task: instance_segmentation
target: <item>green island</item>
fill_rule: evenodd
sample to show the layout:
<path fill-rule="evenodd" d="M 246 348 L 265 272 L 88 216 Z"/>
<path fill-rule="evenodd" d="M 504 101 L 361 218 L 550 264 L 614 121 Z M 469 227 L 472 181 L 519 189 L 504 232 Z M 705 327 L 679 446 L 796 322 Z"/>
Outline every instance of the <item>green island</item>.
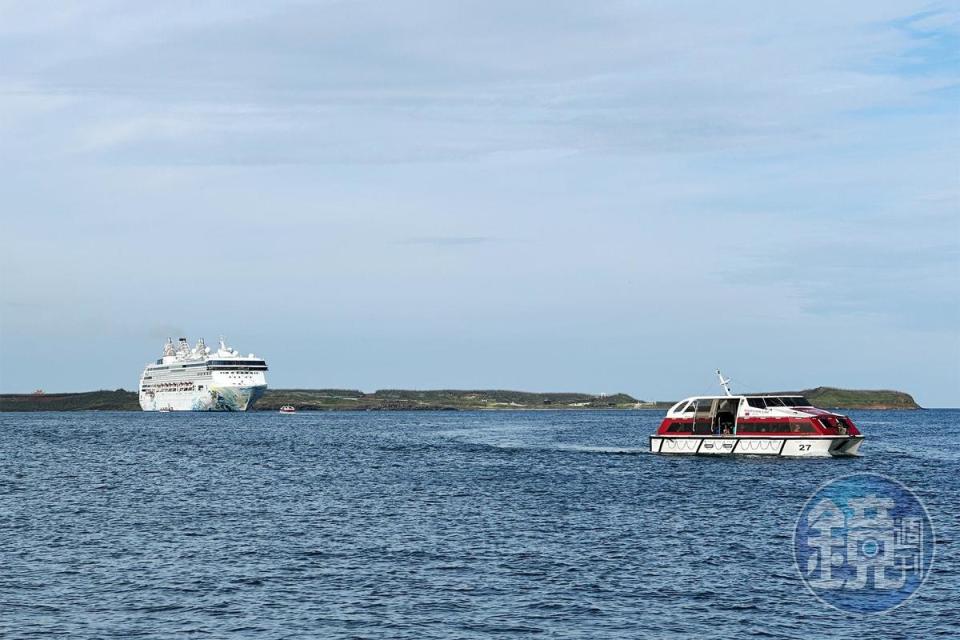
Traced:
<path fill-rule="evenodd" d="M 643 401 L 626 394 L 601 395 L 578 393 L 540 393 L 499 390 L 381 390 L 369 394 L 354 390 L 323 389 L 268 389 L 254 407 L 254 411 L 278 411 L 281 406 L 289 405 L 301 410 L 530 410 L 624 410 L 629 409 L 666 410 L 673 401 Z M 0 411 L 74 411 L 81 410 L 140 411 L 136 392 L 118 389 L 72 393 L 0 394 Z M 908 393 L 888 390 L 850 390 L 826 387 L 818 387 L 798 392 L 780 392 L 803 394 L 816 406 L 826 408 L 883 410 L 920 408 Z"/>

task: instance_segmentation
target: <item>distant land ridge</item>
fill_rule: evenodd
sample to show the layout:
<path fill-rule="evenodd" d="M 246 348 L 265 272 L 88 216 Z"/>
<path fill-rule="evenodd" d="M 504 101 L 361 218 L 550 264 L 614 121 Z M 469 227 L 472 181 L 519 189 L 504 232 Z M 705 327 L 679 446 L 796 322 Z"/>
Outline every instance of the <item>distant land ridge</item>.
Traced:
<path fill-rule="evenodd" d="M 889 390 L 851 390 L 828 387 L 817 387 L 799 392 L 816 405 L 823 408 L 868 409 L 880 410 L 897 409 L 921 409 L 910 394 L 901 391 Z"/>
<path fill-rule="evenodd" d="M 269 389 L 254 407 L 253 411 L 277 411 L 282 405 L 291 405 L 300 410 L 532 410 L 649 409 L 664 410 L 672 405 L 672 401 L 644 402 L 622 393 L 603 395 L 567 392 L 543 393 L 502 390 L 381 390 L 367 394 L 357 390 L 333 389 Z M 0 411 L 55 411 L 100 410 L 140 411 L 136 392 L 118 389 L 72 393 L 0 394 Z M 818 387 L 800 392 L 779 392 L 785 395 L 800 393 L 817 406 L 825 408 L 860 409 L 920 409 L 912 397 L 905 392 L 889 390 L 850 390 L 828 387 Z"/>

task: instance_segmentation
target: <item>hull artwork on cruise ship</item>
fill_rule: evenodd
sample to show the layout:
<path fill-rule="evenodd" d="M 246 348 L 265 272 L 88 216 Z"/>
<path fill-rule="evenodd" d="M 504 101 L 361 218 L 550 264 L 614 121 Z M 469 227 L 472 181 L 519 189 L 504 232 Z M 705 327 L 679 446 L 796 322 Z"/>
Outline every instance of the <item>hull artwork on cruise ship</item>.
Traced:
<path fill-rule="evenodd" d="M 265 393 L 266 385 L 261 386 L 213 388 L 209 390 L 207 398 L 196 398 L 193 410 L 200 411 L 245 411 L 253 406 L 256 401 Z"/>
<path fill-rule="evenodd" d="M 152 395 L 146 394 L 141 400 L 142 410 L 149 411 L 169 410 L 176 411 L 245 411 L 253 407 L 255 403 L 266 391 L 265 386 L 214 388 L 198 392 L 162 392 Z"/>

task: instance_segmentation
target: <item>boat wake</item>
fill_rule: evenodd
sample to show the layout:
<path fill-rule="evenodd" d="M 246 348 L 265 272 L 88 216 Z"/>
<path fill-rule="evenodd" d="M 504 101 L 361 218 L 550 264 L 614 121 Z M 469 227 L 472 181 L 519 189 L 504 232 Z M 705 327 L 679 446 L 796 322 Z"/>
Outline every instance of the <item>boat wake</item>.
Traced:
<path fill-rule="evenodd" d="M 556 445 L 551 449 L 566 451 L 620 455 L 637 455 L 650 453 L 648 448 L 621 447 L 578 445 Z"/>
<path fill-rule="evenodd" d="M 542 451 L 546 452 L 553 451 L 615 455 L 631 455 L 650 454 L 649 449 L 642 447 L 606 446 L 582 444 L 549 443 L 511 440 L 494 441 L 474 439 L 458 438 L 448 438 L 458 444 L 466 446 L 485 447 L 503 450 L 534 451 Z"/>

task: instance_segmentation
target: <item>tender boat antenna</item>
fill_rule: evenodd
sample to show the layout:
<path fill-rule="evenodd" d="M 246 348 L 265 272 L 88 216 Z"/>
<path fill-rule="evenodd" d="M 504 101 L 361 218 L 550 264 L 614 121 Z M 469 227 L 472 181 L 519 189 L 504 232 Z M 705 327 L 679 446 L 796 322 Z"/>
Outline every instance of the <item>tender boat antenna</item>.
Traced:
<path fill-rule="evenodd" d="M 718 368 L 716 372 L 721 386 L 724 390 L 727 396 L 732 396 L 729 386 L 731 379 L 726 379 L 722 376 L 721 372 Z"/>

